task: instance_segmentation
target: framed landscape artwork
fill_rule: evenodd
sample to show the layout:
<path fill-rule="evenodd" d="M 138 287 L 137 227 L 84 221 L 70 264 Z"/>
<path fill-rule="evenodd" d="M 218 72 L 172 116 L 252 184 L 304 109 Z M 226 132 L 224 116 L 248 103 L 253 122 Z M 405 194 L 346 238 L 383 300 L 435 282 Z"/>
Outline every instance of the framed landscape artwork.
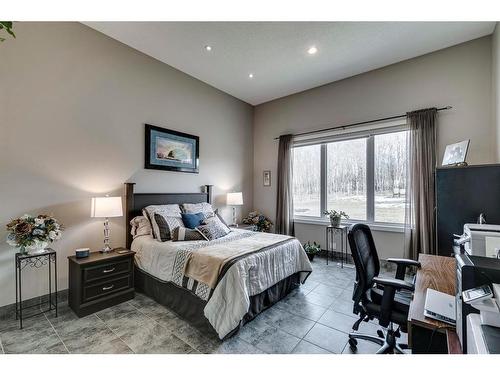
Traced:
<path fill-rule="evenodd" d="M 447 145 L 445 151 L 442 163 L 443 166 L 458 165 L 465 163 L 467 153 L 469 146 L 470 140 L 466 140 L 453 144 Z"/>
<path fill-rule="evenodd" d="M 145 124 L 145 168 L 163 170 L 193 173 L 199 173 L 199 137 L 192 135 L 151 125 Z"/>

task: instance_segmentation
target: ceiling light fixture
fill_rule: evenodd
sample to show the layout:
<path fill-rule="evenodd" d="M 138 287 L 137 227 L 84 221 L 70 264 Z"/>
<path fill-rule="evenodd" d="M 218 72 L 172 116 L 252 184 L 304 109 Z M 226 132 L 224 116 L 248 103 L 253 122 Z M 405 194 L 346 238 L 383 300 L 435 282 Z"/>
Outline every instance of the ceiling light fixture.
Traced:
<path fill-rule="evenodd" d="M 255 74 L 251 73 L 247 76 L 251 79 L 255 76 L 253 75 Z"/>
<path fill-rule="evenodd" d="M 211 51 L 212 49 L 212 47 L 210 45 L 206 45 L 205 48 L 206 51 Z"/>
<path fill-rule="evenodd" d="M 313 46 L 312 46 L 308 49 L 307 53 L 308 51 L 308 54 L 312 55 L 316 54 L 318 50 L 317 47 Z"/>

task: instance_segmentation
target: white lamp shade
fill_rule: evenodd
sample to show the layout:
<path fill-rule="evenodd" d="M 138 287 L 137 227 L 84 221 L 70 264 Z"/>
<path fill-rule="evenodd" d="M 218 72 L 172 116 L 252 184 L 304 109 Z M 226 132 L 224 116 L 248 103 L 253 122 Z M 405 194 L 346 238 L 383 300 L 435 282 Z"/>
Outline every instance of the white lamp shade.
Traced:
<path fill-rule="evenodd" d="M 243 205 L 243 199 L 242 192 L 237 192 L 233 193 L 227 193 L 227 205 Z"/>
<path fill-rule="evenodd" d="M 123 216 L 122 205 L 122 197 L 93 197 L 91 205 L 91 217 L 105 218 L 114 217 L 119 217 Z"/>

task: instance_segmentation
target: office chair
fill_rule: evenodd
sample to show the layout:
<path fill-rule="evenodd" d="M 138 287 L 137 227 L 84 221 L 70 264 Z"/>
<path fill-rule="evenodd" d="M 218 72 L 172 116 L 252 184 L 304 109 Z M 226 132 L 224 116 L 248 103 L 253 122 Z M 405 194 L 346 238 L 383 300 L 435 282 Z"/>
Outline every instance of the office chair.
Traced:
<path fill-rule="evenodd" d="M 364 224 L 353 224 L 348 233 L 349 244 L 356 269 L 356 280 L 354 285 L 353 298 L 354 303 L 353 312 L 360 316 L 352 328 L 357 331 L 362 320 L 366 322 L 377 318 L 380 326 L 387 328 L 386 334 L 381 330 L 377 331 L 378 336 L 355 333 L 349 334 L 349 344 L 355 352 L 358 339 L 366 340 L 382 345 L 376 354 L 391 353 L 397 353 L 404 354 L 403 349 L 408 349 L 407 345 L 398 343 L 397 338 L 401 337 L 400 332 L 407 332 L 407 321 L 411 294 L 414 290 L 414 285 L 404 280 L 407 267 L 412 266 L 420 267 L 419 262 L 407 259 L 396 259 L 390 258 L 386 261 L 397 264 L 396 278 L 379 278 L 380 265 L 378 256 L 370 228 Z M 394 323 L 398 326 L 394 331 Z"/>

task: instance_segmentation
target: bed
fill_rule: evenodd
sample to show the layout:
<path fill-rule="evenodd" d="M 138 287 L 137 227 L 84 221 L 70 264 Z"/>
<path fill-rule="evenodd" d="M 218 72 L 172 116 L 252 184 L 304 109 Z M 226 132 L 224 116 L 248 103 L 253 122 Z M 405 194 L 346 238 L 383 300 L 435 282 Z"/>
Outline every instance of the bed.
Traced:
<path fill-rule="evenodd" d="M 151 236 L 141 236 L 134 239 L 127 229 L 126 247 L 135 251 L 135 289 L 147 295 L 156 301 L 170 308 L 202 332 L 215 334 L 222 340 L 235 334 L 240 327 L 283 298 L 307 279 L 312 270 L 310 263 L 299 241 L 295 237 L 233 229 L 227 236 L 210 241 L 171 241 L 159 242 Z M 143 208 L 149 205 L 156 205 L 212 202 L 212 186 L 206 185 L 202 193 L 134 193 L 134 183 L 126 183 L 126 218 L 128 224 L 135 217 L 140 215 Z M 212 266 L 212 254 L 226 254 L 226 251 L 234 255 L 218 267 Z M 200 268 L 205 272 L 197 274 Z"/>

